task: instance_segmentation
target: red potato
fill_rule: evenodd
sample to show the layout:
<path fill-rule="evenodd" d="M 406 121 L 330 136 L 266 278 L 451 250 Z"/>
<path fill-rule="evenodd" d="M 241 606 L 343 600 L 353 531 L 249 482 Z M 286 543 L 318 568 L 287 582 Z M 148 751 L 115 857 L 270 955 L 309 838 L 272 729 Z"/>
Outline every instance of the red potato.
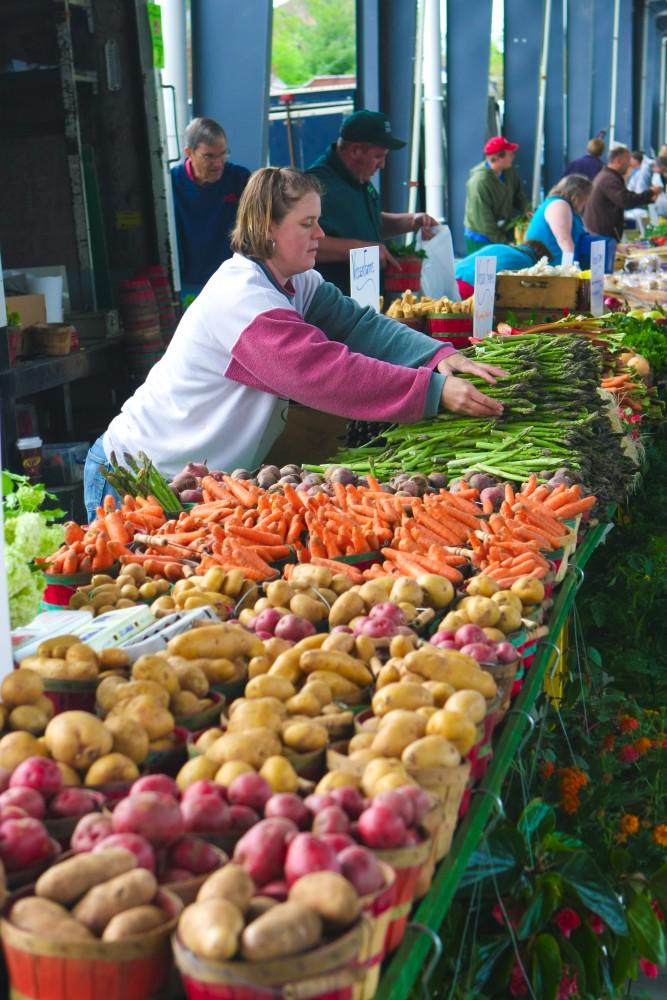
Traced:
<path fill-rule="evenodd" d="M 12 775 L 12 771 L 4 767 L 0 767 L 0 793 L 4 792 L 9 786 L 9 783 Z"/>
<path fill-rule="evenodd" d="M 339 854 L 345 849 L 350 846 L 355 846 L 355 841 L 346 833 L 327 833 L 325 834 L 319 834 L 321 840 L 331 847 L 337 855 Z"/>
<path fill-rule="evenodd" d="M 152 792 L 139 792 L 120 801 L 115 807 L 112 817 L 113 829 L 115 833 L 137 833 L 145 837 L 154 846 L 165 846 L 180 838 L 185 830 L 184 821 L 177 801 L 170 796 Z"/>
<path fill-rule="evenodd" d="M 178 801 L 181 796 L 180 789 L 173 778 L 164 774 L 149 774 L 139 778 L 132 784 L 129 795 L 133 796 L 141 792 L 149 791 L 171 796 Z"/>
<path fill-rule="evenodd" d="M 274 793 L 268 800 L 264 809 L 265 818 L 283 817 L 293 821 L 298 828 L 305 829 L 310 825 L 311 814 L 306 807 L 303 800 L 295 793 Z"/>
<path fill-rule="evenodd" d="M 228 830 L 231 824 L 230 809 L 228 805 L 217 792 L 192 795 L 182 801 L 180 807 L 181 814 L 183 818 L 185 832 L 204 834 L 218 834 Z"/>
<path fill-rule="evenodd" d="M 0 823 L 1 823 L 9 819 L 17 819 L 26 817 L 29 814 L 24 809 L 16 805 L 8 805 L 0 808 Z"/>
<path fill-rule="evenodd" d="M 359 833 L 363 842 L 370 847 L 377 849 L 390 849 L 403 844 L 407 828 L 402 818 L 385 805 L 375 802 L 363 812 L 358 821 Z"/>
<path fill-rule="evenodd" d="M 414 828 L 409 828 L 406 832 L 402 846 L 416 846 L 421 843 L 422 839 L 419 833 L 419 831 Z"/>
<path fill-rule="evenodd" d="M 354 886 L 360 896 L 365 896 L 380 889 L 384 883 L 384 879 L 380 865 L 374 854 L 366 848 L 359 845 L 354 845 L 343 850 L 339 856 L 342 873 Z"/>
<path fill-rule="evenodd" d="M 221 858 L 213 846 L 206 841 L 195 837 L 184 837 L 169 848 L 168 857 L 168 864 L 170 868 L 179 868 L 187 870 L 191 873 L 196 875 L 208 873 L 220 866 Z"/>
<path fill-rule="evenodd" d="M 434 799 L 426 790 L 416 785 L 405 785 L 396 790 L 402 797 L 411 800 L 413 807 L 413 822 L 416 826 L 420 825 L 427 814 L 432 808 L 434 804 Z"/>
<path fill-rule="evenodd" d="M 34 789 L 47 799 L 61 790 L 63 785 L 61 772 L 56 762 L 46 757 L 29 757 L 18 765 L 13 772 L 9 784 L 10 788 L 24 787 Z"/>
<path fill-rule="evenodd" d="M 293 642 L 297 642 L 306 637 L 316 633 L 316 629 L 314 625 L 305 618 L 292 614 L 284 614 L 277 623 L 272 634 L 278 637 Z"/>
<path fill-rule="evenodd" d="M 36 819 L 42 819 L 46 811 L 46 805 L 44 799 L 41 794 L 34 789 L 29 787 L 19 786 L 21 787 L 11 787 L 0 795 L 0 809 L 10 805 L 15 805 L 25 810 L 28 815 Z"/>
<path fill-rule="evenodd" d="M 96 844 L 112 834 L 113 830 L 111 817 L 96 813 L 84 816 L 79 820 L 70 840 L 70 847 L 76 853 L 85 853 L 93 850 Z"/>
<path fill-rule="evenodd" d="M 287 884 L 284 880 L 276 880 L 262 886 L 260 895 L 267 896 L 279 902 L 285 902 L 288 897 L 289 888 Z"/>
<path fill-rule="evenodd" d="M 252 809 L 248 807 L 240 805 L 231 805 L 229 811 L 231 828 L 236 831 L 245 831 L 256 825 L 260 820 L 260 816 Z"/>
<path fill-rule="evenodd" d="M 48 813 L 50 817 L 57 818 L 78 817 L 97 811 L 98 807 L 97 798 L 87 790 L 76 787 L 68 787 L 56 794 L 49 802 Z"/>
<path fill-rule="evenodd" d="M 246 806 L 261 814 L 264 810 L 266 804 L 273 794 L 271 786 L 262 776 L 256 773 L 247 772 L 239 775 L 233 780 L 227 791 L 228 800 L 233 805 L 241 805 Z"/>
<path fill-rule="evenodd" d="M 259 887 L 282 877 L 287 850 L 287 838 L 296 832 L 296 825 L 288 819 L 282 818 L 263 819 L 248 830 L 238 842 L 234 851 L 233 860 L 245 869 Z"/>
<path fill-rule="evenodd" d="M 372 800 L 372 805 L 381 804 L 385 806 L 393 812 L 400 816 L 407 828 L 414 824 L 414 804 L 410 798 L 400 794 L 400 789 L 395 789 L 378 793 Z"/>
<path fill-rule="evenodd" d="M 320 794 L 314 793 L 304 798 L 304 804 L 309 811 L 313 816 L 325 808 L 337 804 L 337 803 L 332 794 Z"/>
<path fill-rule="evenodd" d="M 398 605 L 392 602 L 382 602 L 372 607 L 369 611 L 368 617 L 372 619 L 383 619 L 393 623 L 394 626 L 407 626 L 408 622 L 404 612 Z"/>
<path fill-rule="evenodd" d="M 453 636 L 449 635 L 446 637 L 453 638 L 458 644 L 460 648 L 468 644 L 479 643 L 486 644 L 488 640 L 486 635 L 481 627 L 470 622 L 459 627 L 456 631 Z"/>
<path fill-rule="evenodd" d="M 334 805 L 325 808 L 316 814 L 313 820 L 312 827 L 312 833 L 319 835 L 325 834 L 346 833 L 349 829 L 350 825 L 350 821 L 345 811 L 340 806 Z"/>
<path fill-rule="evenodd" d="M 223 786 L 215 783 L 207 779 L 198 779 L 181 792 L 183 802 L 193 797 L 196 797 L 202 794 L 217 794 L 223 801 L 227 801 L 227 789 Z"/>
<path fill-rule="evenodd" d="M 284 868 L 286 881 L 290 887 L 295 882 L 304 875 L 319 871 L 328 871 L 341 872 L 341 866 L 335 851 L 326 843 L 313 834 L 307 833 L 299 833 L 291 840 L 287 849 Z"/>
<path fill-rule="evenodd" d="M 339 806 L 344 810 L 350 819 L 356 819 L 360 816 L 367 804 L 360 790 L 351 786 L 344 786 L 333 790 L 329 795 L 335 802 Z"/>
<path fill-rule="evenodd" d="M 253 620 L 251 624 L 253 631 L 258 632 L 266 632 L 273 636 L 276 626 L 284 614 L 272 607 L 262 610 Z"/>
<path fill-rule="evenodd" d="M 95 853 L 112 848 L 122 847 L 132 852 L 137 858 L 138 867 L 144 868 L 155 874 L 157 868 L 155 854 L 151 843 L 143 836 L 133 833 L 112 833 L 95 844 L 92 850 Z"/>
<path fill-rule="evenodd" d="M 8 819 L 0 825 L 0 857 L 7 871 L 12 872 L 30 868 L 53 856 L 54 848 L 45 826 L 37 819 L 29 816 L 21 819 Z"/>

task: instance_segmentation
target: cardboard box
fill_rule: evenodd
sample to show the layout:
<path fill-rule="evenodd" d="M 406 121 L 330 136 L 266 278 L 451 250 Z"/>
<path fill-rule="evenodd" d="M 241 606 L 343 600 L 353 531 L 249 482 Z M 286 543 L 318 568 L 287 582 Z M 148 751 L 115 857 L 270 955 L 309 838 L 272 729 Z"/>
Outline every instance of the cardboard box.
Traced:
<path fill-rule="evenodd" d="M 19 295 L 6 297 L 6 309 L 8 317 L 11 312 L 17 312 L 20 317 L 20 324 L 22 330 L 37 323 L 46 323 L 46 311 L 45 296 L 42 294 L 31 294 Z"/>
<path fill-rule="evenodd" d="M 543 309 L 561 308 L 574 309 L 578 307 L 580 278 L 574 277 L 539 275 L 522 275 L 517 273 L 498 276 L 496 282 L 496 308 Z"/>

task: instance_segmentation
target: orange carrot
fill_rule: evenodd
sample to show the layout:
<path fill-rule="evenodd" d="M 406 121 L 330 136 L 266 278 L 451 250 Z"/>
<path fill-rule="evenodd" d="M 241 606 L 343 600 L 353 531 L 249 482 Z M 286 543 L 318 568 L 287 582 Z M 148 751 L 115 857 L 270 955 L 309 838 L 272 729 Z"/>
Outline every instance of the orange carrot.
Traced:
<path fill-rule="evenodd" d="M 591 495 L 564 506 L 558 508 L 555 515 L 560 519 L 566 519 L 575 516 L 576 514 L 584 512 L 592 508 L 597 501 L 596 497 Z"/>
<path fill-rule="evenodd" d="M 284 537 L 280 534 L 254 528 L 250 528 L 231 523 L 226 526 L 227 533 L 232 536 L 248 540 L 249 542 L 261 545 L 281 545 Z"/>

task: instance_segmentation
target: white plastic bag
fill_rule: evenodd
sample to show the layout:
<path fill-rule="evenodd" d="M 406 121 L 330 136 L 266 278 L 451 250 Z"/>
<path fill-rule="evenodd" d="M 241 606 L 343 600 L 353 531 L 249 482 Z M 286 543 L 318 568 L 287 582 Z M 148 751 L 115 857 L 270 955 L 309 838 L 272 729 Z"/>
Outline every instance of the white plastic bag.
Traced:
<path fill-rule="evenodd" d="M 460 301 L 460 296 L 455 278 L 454 267 L 454 257 L 451 233 L 448 225 L 439 225 L 435 230 L 435 234 L 431 240 L 422 240 L 421 231 L 417 234 L 416 244 L 417 248 L 422 250 L 428 255 L 423 261 L 421 273 L 421 289 L 423 294 L 436 299 L 446 296 L 452 301 Z"/>

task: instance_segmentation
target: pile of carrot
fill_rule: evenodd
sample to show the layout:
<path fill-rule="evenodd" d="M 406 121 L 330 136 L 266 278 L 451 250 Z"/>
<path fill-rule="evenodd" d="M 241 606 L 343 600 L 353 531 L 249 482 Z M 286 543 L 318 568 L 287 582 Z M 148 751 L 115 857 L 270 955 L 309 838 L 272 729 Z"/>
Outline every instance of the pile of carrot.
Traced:
<path fill-rule="evenodd" d="M 503 587 L 508 587 L 520 576 L 544 577 L 550 568 L 550 564 L 543 554 L 560 548 L 569 530 L 561 522 L 589 509 L 597 502 L 594 496 L 581 498 L 581 488 L 576 484 L 568 488 L 562 484 L 552 489 L 545 485 L 538 485 L 537 477 L 533 475 L 519 492 L 509 484 L 505 486 L 505 498 L 498 513 L 490 514 L 484 531 L 471 531 L 468 537 L 472 550 L 472 563 Z"/>

